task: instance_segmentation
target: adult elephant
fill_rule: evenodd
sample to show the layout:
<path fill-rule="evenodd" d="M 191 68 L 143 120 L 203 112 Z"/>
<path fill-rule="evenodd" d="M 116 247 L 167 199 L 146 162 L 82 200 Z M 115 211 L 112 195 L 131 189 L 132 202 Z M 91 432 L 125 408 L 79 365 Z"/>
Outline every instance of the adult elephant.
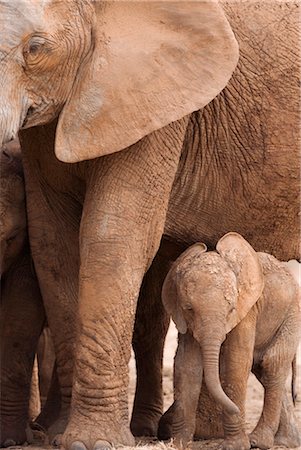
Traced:
<path fill-rule="evenodd" d="M 158 248 L 163 233 L 173 242 L 188 244 L 201 239 L 210 249 L 224 233 L 230 230 L 238 231 L 258 250 L 271 252 L 281 259 L 298 258 L 299 224 L 297 213 L 299 198 L 299 151 L 298 82 L 299 70 L 297 2 L 258 3 L 248 2 L 223 4 L 231 27 L 217 2 L 121 2 L 1 0 L 1 106 L 0 141 L 9 141 L 22 127 L 21 138 L 25 166 L 31 245 L 56 350 L 63 405 L 58 432 L 67 420 L 72 383 L 73 351 L 75 355 L 71 413 L 62 443 L 69 449 L 99 449 L 111 443 L 133 444 L 133 438 L 128 427 L 127 392 L 129 354 L 137 299 L 142 279 Z M 240 61 L 231 81 L 227 84 L 237 64 L 238 51 L 232 28 L 240 45 Z M 142 392 L 135 404 L 138 413 L 145 398 Z M 161 389 L 158 382 L 152 392 L 155 397 Z"/>

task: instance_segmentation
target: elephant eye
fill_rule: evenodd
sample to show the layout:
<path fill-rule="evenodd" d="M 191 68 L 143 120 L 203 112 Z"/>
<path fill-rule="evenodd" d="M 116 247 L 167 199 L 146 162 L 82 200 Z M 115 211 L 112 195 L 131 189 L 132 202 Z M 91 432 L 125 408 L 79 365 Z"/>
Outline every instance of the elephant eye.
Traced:
<path fill-rule="evenodd" d="M 40 50 L 41 46 L 41 45 L 37 43 L 33 43 L 29 45 L 28 53 L 33 54 L 35 54 Z"/>
<path fill-rule="evenodd" d="M 27 58 L 31 56 L 33 57 L 39 54 L 45 48 L 46 40 L 44 37 L 40 36 L 33 36 L 27 43 L 25 46 L 24 51 L 24 57 Z"/>
<path fill-rule="evenodd" d="M 190 311 L 194 310 L 193 309 L 192 305 L 190 303 L 186 303 L 184 306 L 184 309 Z"/>

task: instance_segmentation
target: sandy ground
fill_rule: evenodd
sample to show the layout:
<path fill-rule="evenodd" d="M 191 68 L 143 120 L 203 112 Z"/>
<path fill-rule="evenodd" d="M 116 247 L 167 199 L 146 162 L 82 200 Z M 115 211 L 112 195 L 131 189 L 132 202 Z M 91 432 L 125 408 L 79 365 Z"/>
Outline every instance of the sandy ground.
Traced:
<path fill-rule="evenodd" d="M 177 344 L 177 332 L 173 324 L 171 324 L 167 337 L 164 356 L 164 404 L 165 410 L 172 404 L 173 400 L 172 375 L 173 375 L 173 360 Z M 251 375 L 249 381 L 247 398 L 246 419 L 249 432 L 254 428 L 261 413 L 263 398 L 263 390 L 261 386 L 257 381 L 253 375 Z M 137 439 L 136 444 L 140 446 L 140 450 L 165 450 L 174 449 L 172 443 L 166 443 L 151 441 L 144 439 Z M 297 385 L 298 397 L 296 407 L 296 414 L 299 420 L 301 431 L 301 344 L 298 353 L 298 380 Z M 221 440 L 212 440 L 208 441 L 198 441 L 190 445 L 191 450 L 198 450 L 203 449 L 210 450 L 214 450 L 219 448 Z M 130 363 L 130 378 L 129 401 L 130 410 L 132 404 L 135 387 L 135 362 L 132 356 Z M 289 265 L 300 284 L 301 278 L 300 268 L 297 262 L 293 262 Z M 25 450 L 39 450 L 43 448 L 36 446 L 28 446 Z M 272 447 L 275 449 L 281 449 L 285 447 Z M 124 447 L 124 450 L 130 450 L 130 447 Z M 12 447 L 15 449 L 22 449 L 22 447 Z"/>

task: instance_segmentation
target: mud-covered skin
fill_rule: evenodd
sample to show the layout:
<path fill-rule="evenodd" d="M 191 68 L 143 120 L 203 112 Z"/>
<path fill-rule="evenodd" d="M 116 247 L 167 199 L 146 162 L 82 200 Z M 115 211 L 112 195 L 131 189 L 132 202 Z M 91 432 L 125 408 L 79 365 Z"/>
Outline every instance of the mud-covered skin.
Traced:
<path fill-rule="evenodd" d="M 6 140 L 14 130 L 6 129 L 12 115 L 16 129 L 28 112 L 25 126 L 38 125 L 21 132 L 25 163 L 30 233 L 33 254 L 58 357 L 58 374 L 62 390 L 63 412 L 70 406 L 73 366 L 75 370 L 72 412 L 63 442 L 68 450 L 74 445 L 91 450 L 101 442 L 132 444 L 133 438 L 128 427 L 127 394 L 127 370 L 136 306 L 142 280 L 156 253 L 163 233 L 170 239 L 188 245 L 200 239 L 213 248 L 218 238 L 230 229 L 242 233 L 257 250 L 269 251 L 282 259 L 296 258 L 300 235 L 298 226 L 299 130 L 297 81 L 299 74 L 296 4 L 291 2 L 258 7 L 251 2 L 224 4 L 241 49 L 241 59 L 230 86 L 200 112 L 185 116 L 200 106 L 182 109 L 199 95 L 214 91 L 212 98 L 226 85 L 237 62 L 237 50 L 232 34 L 228 42 L 229 30 L 220 20 L 212 33 L 208 20 L 195 20 L 195 14 L 185 15 L 180 28 L 174 25 L 175 9 L 160 22 L 155 11 L 151 25 L 156 24 L 158 34 L 151 30 L 140 3 L 136 20 L 145 19 L 144 26 L 131 26 L 125 31 L 131 19 L 126 11 L 118 19 L 122 27 L 122 45 L 116 37 L 118 29 L 110 27 L 110 4 L 118 16 L 124 2 L 96 3 L 96 20 L 91 1 L 81 0 L 62 4 L 58 22 L 51 2 L 39 2 L 38 6 L 47 10 L 41 22 L 53 39 L 59 35 L 61 23 L 69 29 L 67 49 L 65 35 L 58 45 L 34 39 L 23 57 L 35 62 L 29 92 L 36 95 L 29 99 L 33 108 L 19 114 L 27 73 L 16 60 L 6 59 L 5 73 L 22 78 L 22 85 L 7 83 L 10 88 L 2 92 L 1 132 Z M 195 39 L 199 25 L 207 31 L 206 39 L 197 39 L 197 44 L 205 42 L 204 60 L 197 60 Z M 150 38 L 165 35 L 166 19 L 171 23 L 166 44 L 154 46 Z M 178 34 L 174 46 L 169 34 L 189 26 L 183 42 Z M 134 34 L 134 44 L 124 40 L 137 31 L 149 32 L 143 39 Z M 63 69 L 69 53 L 73 53 L 71 69 L 65 75 Z M 211 53 L 211 45 L 221 29 L 224 33 Z M 192 49 L 192 55 L 183 63 L 183 49 Z M 196 2 L 178 2 L 176 12 L 185 4 L 195 8 Z M 112 53 L 107 55 L 110 50 L 111 36 L 118 40 Z M 187 90 L 199 76 L 200 82 L 197 89 Z M 166 125 L 166 117 L 185 118 Z M 158 326 L 160 340 L 164 334 L 165 317 L 162 327 Z M 11 32 L 15 39 L 22 32 L 21 27 Z M 185 78 L 172 85 L 173 78 L 184 74 Z M 126 48 L 132 49 L 126 56 L 117 53 Z M 147 428 L 156 429 L 152 416 Z M 61 62 L 55 76 L 50 70 Z M 91 31 L 95 18 L 99 29 Z M 151 53 L 159 47 L 164 55 Z M 147 59 L 145 45 L 151 43 Z M 157 386 L 161 370 L 156 370 Z M 137 47 L 137 60 L 131 60 Z M 136 138 L 131 140 L 128 136 L 133 132 Z M 117 153 L 100 157 L 109 151 Z M 63 431 L 62 421 L 57 431 Z M 76 329 L 71 326 L 78 320 Z"/>

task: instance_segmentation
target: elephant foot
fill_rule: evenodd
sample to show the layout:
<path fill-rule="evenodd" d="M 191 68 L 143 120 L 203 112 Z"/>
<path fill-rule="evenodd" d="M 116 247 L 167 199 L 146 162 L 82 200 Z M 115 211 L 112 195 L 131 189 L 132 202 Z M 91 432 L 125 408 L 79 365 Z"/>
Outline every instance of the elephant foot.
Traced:
<path fill-rule="evenodd" d="M 175 444 L 177 448 L 185 448 L 189 441 L 192 441 L 194 433 L 195 427 L 195 421 L 191 418 L 187 418 L 187 420 L 184 420 L 184 414 L 179 402 L 175 401 L 171 406 L 164 414 L 161 418 L 159 422 L 158 431 L 158 438 L 161 440 L 167 440 L 173 438 Z"/>
<path fill-rule="evenodd" d="M 297 448 L 301 447 L 301 427 L 299 428 L 295 423 L 293 427 L 292 425 L 289 433 L 282 433 L 280 429 L 275 436 L 274 443 L 276 446 L 280 446 L 288 448 Z"/>
<path fill-rule="evenodd" d="M 158 427 L 158 431 L 157 435 L 160 440 L 167 440 L 173 437 L 174 433 L 173 429 L 174 427 L 174 422 L 176 422 L 177 410 L 177 406 L 175 401 L 169 408 L 162 416 L 159 421 Z"/>
<path fill-rule="evenodd" d="M 92 418 L 88 421 L 86 417 L 82 418 L 77 417 L 77 419 L 71 419 L 63 436 L 62 445 L 67 450 L 109 450 L 118 445 L 131 446 L 135 446 L 135 440 L 127 424 L 121 425 L 118 421 L 113 421 L 110 423 L 103 423 L 96 419 Z"/>
<path fill-rule="evenodd" d="M 135 411 L 133 413 L 130 425 L 130 429 L 133 435 L 136 436 L 157 437 L 158 425 L 160 419 L 162 415 L 162 412 L 148 410 L 148 411 L 139 412 Z"/>
<path fill-rule="evenodd" d="M 48 435 L 49 441 L 53 447 L 59 447 L 62 445 L 62 441 L 63 433 L 65 432 L 68 422 L 68 417 L 64 416 L 60 416 L 48 429 Z"/>
<path fill-rule="evenodd" d="M 292 448 L 301 447 L 301 425 L 296 417 L 294 410 L 294 407 L 291 400 L 285 399 L 283 407 L 282 406 L 280 421 L 277 433 L 276 433 L 274 441 L 274 445 L 281 446 L 288 448 Z"/>
<path fill-rule="evenodd" d="M 234 436 L 230 436 L 224 439 L 224 440 L 221 445 L 221 450 L 247 450 L 251 449 L 249 439 L 246 433 L 245 432 L 241 432 L 241 433 Z"/>
<path fill-rule="evenodd" d="M 264 428 L 255 428 L 255 430 L 250 434 L 249 438 L 251 446 L 251 448 L 258 448 L 264 450 L 266 450 L 272 448 L 274 444 L 274 434 L 271 429 L 270 429 L 266 427 Z"/>
<path fill-rule="evenodd" d="M 0 443 L 0 447 L 9 447 L 19 445 L 26 443 L 32 443 L 32 434 L 29 429 L 23 426 L 19 426 L 14 423 L 9 426 L 1 426 L 0 435 L 1 438 Z"/>
<path fill-rule="evenodd" d="M 41 412 L 36 419 L 32 422 L 31 427 L 33 429 L 37 429 L 41 428 L 44 432 L 44 430 L 48 430 L 59 418 L 59 409 L 51 409 L 47 408 L 47 409 L 43 408 Z M 66 423 L 65 426 L 66 428 Z"/>

